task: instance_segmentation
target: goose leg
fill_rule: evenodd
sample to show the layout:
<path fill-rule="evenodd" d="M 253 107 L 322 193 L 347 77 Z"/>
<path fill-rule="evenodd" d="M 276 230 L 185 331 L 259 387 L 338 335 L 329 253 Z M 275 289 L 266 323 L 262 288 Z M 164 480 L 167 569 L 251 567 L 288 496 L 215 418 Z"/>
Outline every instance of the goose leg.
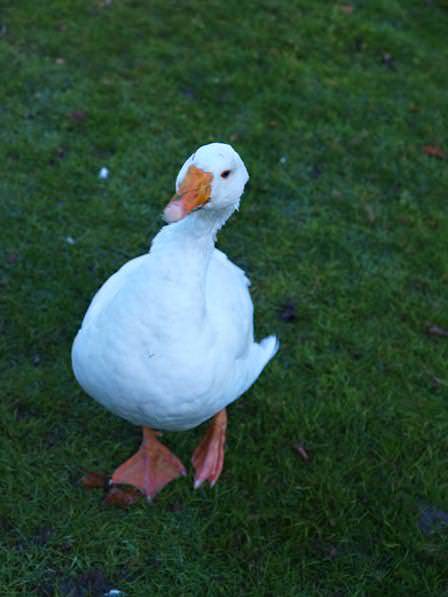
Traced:
<path fill-rule="evenodd" d="M 194 489 L 198 488 L 204 481 L 208 481 L 211 487 L 213 487 L 221 474 L 224 462 L 224 452 L 227 423 L 227 414 L 225 408 L 213 418 L 207 431 L 194 452 L 192 458 L 192 463 L 195 469 L 195 473 Z"/>
<path fill-rule="evenodd" d="M 157 438 L 160 434 L 147 427 L 143 427 L 143 441 L 138 451 L 128 460 L 115 470 L 112 476 L 112 483 L 119 484 L 128 484 L 136 487 L 141 491 L 150 499 L 154 497 L 163 487 L 176 478 L 186 475 L 185 468 L 175 455 L 170 452 Z"/>

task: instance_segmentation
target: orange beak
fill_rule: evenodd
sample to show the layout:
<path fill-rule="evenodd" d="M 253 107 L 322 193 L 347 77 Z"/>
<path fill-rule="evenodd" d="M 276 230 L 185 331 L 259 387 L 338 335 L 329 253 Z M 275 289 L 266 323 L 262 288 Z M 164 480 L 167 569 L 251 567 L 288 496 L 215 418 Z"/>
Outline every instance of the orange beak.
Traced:
<path fill-rule="evenodd" d="M 202 170 L 192 165 L 190 166 L 178 191 L 169 202 L 164 211 L 164 217 L 167 223 L 172 223 L 179 221 L 194 210 L 205 204 L 210 198 L 213 175 Z"/>

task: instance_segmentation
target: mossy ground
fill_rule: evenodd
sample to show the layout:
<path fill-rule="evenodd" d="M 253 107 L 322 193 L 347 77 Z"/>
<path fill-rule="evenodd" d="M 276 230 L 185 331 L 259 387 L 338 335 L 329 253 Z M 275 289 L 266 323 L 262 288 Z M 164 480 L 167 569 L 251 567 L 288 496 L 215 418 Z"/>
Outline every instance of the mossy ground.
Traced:
<path fill-rule="evenodd" d="M 448 329 L 448 162 L 423 153 L 424 144 L 448 148 L 448 4 L 442 0 L 353 0 L 352 5 L 327 0 L 193 1 L 182 3 L 135 0 L 25 0 L 0 4 L 1 362 L 0 593 L 5 596 L 102 594 L 101 574 L 130 597 L 229 595 L 267 596 L 448 595 L 448 532 L 430 510 L 448 511 L 448 339 L 425 333 L 431 323 Z M 216 488 L 192 492 L 192 476 L 169 485 L 150 506 L 143 501 L 127 512 L 102 507 L 99 493 L 82 491 L 77 480 L 88 470 L 112 471 L 139 444 L 139 430 L 112 416 L 83 394 L 70 372 L 70 346 L 89 300 L 101 282 L 127 259 L 144 251 L 161 224 L 160 211 L 170 196 L 179 165 L 194 148 L 213 139 L 230 142 L 241 152 L 252 177 L 240 211 L 220 234 L 219 246 L 251 276 L 258 337 L 276 331 L 282 349 L 256 385 L 231 409 L 225 470 Z M 186 463 L 203 430 L 164 437 Z M 285 302 L 294 306 L 297 318 L 286 322 L 278 315 Z M 291 447 L 301 441 L 313 458 L 306 464 Z M 101 167 L 110 168 L 108 180 L 97 178 Z"/>

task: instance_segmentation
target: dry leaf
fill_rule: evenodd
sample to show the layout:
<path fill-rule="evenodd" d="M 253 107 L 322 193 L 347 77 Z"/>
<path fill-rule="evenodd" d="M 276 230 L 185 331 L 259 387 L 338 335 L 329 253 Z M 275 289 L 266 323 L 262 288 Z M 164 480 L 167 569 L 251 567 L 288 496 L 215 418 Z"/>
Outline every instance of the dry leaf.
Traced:
<path fill-rule="evenodd" d="M 48 543 L 53 532 L 51 528 L 45 527 L 40 527 L 36 532 L 31 539 L 32 544 L 40 546 L 44 546 Z"/>
<path fill-rule="evenodd" d="M 92 472 L 88 472 L 81 478 L 80 482 L 81 486 L 87 489 L 105 488 L 107 484 L 109 479 L 107 475 L 100 473 Z"/>
<path fill-rule="evenodd" d="M 182 506 L 179 502 L 175 502 L 167 505 L 166 510 L 169 512 L 173 513 L 177 513 L 182 512 Z"/>
<path fill-rule="evenodd" d="M 322 173 L 320 167 L 316 164 L 312 166 L 308 173 L 310 177 L 316 179 L 320 177 Z"/>
<path fill-rule="evenodd" d="M 284 304 L 280 306 L 279 311 L 279 316 L 282 321 L 288 322 L 292 322 L 297 319 L 296 308 L 294 303 L 290 302 Z"/>
<path fill-rule="evenodd" d="M 426 535 L 430 534 L 433 530 L 437 530 L 440 526 L 444 526 L 448 525 L 448 513 L 438 510 L 431 505 L 421 504 L 419 510 L 419 518 L 417 524 L 421 532 Z"/>
<path fill-rule="evenodd" d="M 347 14 L 351 14 L 353 11 L 353 6 L 349 4 L 348 5 L 344 5 L 340 7 L 342 11 L 346 13 Z"/>
<path fill-rule="evenodd" d="M 296 452 L 302 459 L 304 462 L 309 463 L 311 459 L 311 456 L 302 443 L 298 442 L 298 443 L 293 444 L 293 448 Z"/>
<path fill-rule="evenodd" d="M 67 576 L 58 581 L 56 587 L 48 587 L 44 594 L 40 592 L 38 594 L 53 595 L 57 594 L 63 597 L 83 597 L 87 595 L 94 595 L 96 596 L 109 595 L 113 585 L 102 570 L 98 568 L 88 571 L 76 577 Z"/>
<path fill-rule="evenodd" d="M 81 110 L 77 110 L 70 113 L 69 116 L 73 121 L 77 123 L 81 123 L 86 120 L 87 116 L 86 112 Z"/>
<path fill-rule="evenodd" d="M 385 66 L 391 69 L 395 69 L 396 64 L 395 61 L 394 57 L 389 53 L 387 52 L 383 54 L 383 57 L 382 61 Z"/>
<path fill-rule="evenodd" d="M 448 330 L 446 330 L 435 324 L 431 324 L 427 329 L 427 333 L 432 336 L 444 337 L 448 337 Z"/>
<path fill-rule="evenodd" d="M 103 501 L 105 505 L 110 506 L 114 506 L 126 509 L 135 503 L 142 496 L 141 492 L 137 489 L 133 487 L 129 487 L 125 489 L 113 486 L 110 490 L 106 496 Z"/>
<path fill-rule="evenodd" d="M 366 204 L 364 207 L 366 212 L 369 223 L 374 223 L 376 219 L 375 212 L 373 208 L 370 204 Z"/>
<path fill-rule="evenodd" d="M 440 159 L 444 159 L 445 157 L 445 153 L 443 149 L 441 147 L 437 146 L 429 145 L 425 145 L 423 148 L 423 152 L 427 155 L 433 157 L 439 158 Z"/>

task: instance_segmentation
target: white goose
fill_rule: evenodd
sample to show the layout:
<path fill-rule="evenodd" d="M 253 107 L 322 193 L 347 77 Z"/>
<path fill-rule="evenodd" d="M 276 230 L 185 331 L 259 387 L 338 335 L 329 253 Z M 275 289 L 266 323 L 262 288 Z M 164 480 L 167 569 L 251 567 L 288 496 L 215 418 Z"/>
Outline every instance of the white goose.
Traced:
<path fill-rule="evenodd" d="M 164 216 L 169 225 L 162 228 L 153 241 L 149 253 L 131 260 L 108 279 L 93 298 L 73 345 L 72 354 L 73 369 L 78 382 L 88 394 L 113 413 L 143 428 L 143 441 L 140 450 L 113 473 L 111 482 L 135 485 L 150 499 L 173 479 L 186 474 L 184 466 L 157 438 L 159 434 L 153 430 L 181 431 L 190 429 L 213 417 L 207 432 L 193 454 L 192 462 L 195 469 L 195 489 L 207 480 L 213 487 L 222 470 L 227 417 L 225 408 L 244 393 L 256 380 L 279 346 L 277 338 L 271 335 L 258 343 L 253 340 L 253 307 L 245 274 L 215 247 L 216 234 L 237 207 L 249 176 L 243 161 L 230 145 L 213 143 L 200 147 L 182 166 L 176 179 L 176 193 L 165 209 Z"/>

